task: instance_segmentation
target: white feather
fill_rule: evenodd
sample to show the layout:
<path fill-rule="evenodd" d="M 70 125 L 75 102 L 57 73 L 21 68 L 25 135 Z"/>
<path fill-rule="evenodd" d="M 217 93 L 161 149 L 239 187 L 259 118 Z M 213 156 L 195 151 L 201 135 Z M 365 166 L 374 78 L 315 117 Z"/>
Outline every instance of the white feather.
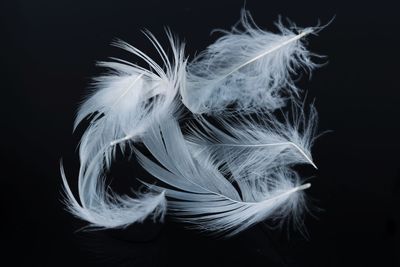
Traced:
<path fill-rule="evenodd" d="M 148 172 L 161 181 L 164 185 L 152 186 L 154 190 L 165 193 L 170 199 L 168 203 L 169 212 L 179 220 L 190 223 L 196 228 L 229 236 L 233 235 L 266 218 L 277 219 L 286 217 L 291 213 L 297 213 L 303 204 L 302 190 L 308 188 L 310 184 L 301 185 L 296 173 L 286 168 L 277 168 L 273 173 L 267 174 L 262 179 L 258 179 L 256 183 L 249 183 L 247 188 L 248 192 L 238 191 L 224 176 L 217 168 L 218 164 L 209 156 L 209 160 L 198 161 L 191 153 L 177 122 L 172 117 L 168 120 L 164 119 L 143 137 L 143 142 L 160 165 L 151 160 L 139 152 L 136 153 L 141 164 Z"/>
<path fill-rule="evenodd" d="M 312 69 L 316 65 L 310 61 L 310 54 L 301 41 L 304 36 L 313 32 L 313 28 L 293 29 L 285 28 L 279 21 L 276 25 L 281 33 L 277 34 L 262 30 L 255 25 L 249 13 L 243 10 L 241 20 L 244 30 L 234 27 L 232 32 L 222 31 L 226 34 L 221 37 L 188 66 L 188 72 L 187 87 L 181 89 L 184 104 L 195 114 L 227 112 L 227 108 L 237 111 L 250 112 L 261 109 L 274 110 L 283 106 L 285 102 L 285 98 L 297 94 L 298 90 L 290 75 L 295 74 L 298 68 Z"/>
<path fill-rule="evenodd" d="M 75 215 L 90 222 L 93 226 L 102 227 L 123 227 L 133 222 L 142 220 L 156 209 L 155 214 L 164 215 L 165 201 L 163 193 L 156 194 L 152 193 L 141 194 L 139 199 L 130 198 L 126 196 L 119 196 L 104 188 L 104 170 L 110 167 L 117 144 L 124 152 L 125 144 L 129 140 L 138 141 L 145 134 L 153 120 L 161 118 L 175 109 L 174 101 L 180 85 L 183 81 L 186 62 L 183 55 L 183 48 L 174 41 L 171 34 L 167 31 L 174 57 L 171 63 L 166 54 L 152 34 L 146 33 L 163 60 L 164 68 L 160 66 L 141 51 L 123 42 L 118 42 L 114 44 L 141 58 L 150 66 L 151 70 L 147 70 L 141 67 L 125 61 L 105 62 L 99 64 L 112 70 L 108 75 L 97 78 L 94 92 L 80 108 L 75 124 L 75 128 L 84 118 L 91 115 L 91 122 L 81 139 L 79 153 L 81 165 L 78 180 L 78 189 L 80 204 L 75 199 L 64 178 L 69 208 Z"/>
<path fill-rule="evenodd" d="M 223 166 L 217 166 L 228 175 L 231 173 L 243 180 L 249 180 L 248 176 L 254 177 L 258 175 L 262 177 L 263 173 L 273 170 L 278 167 L 290 167 L 296 164 L 307 163 L 317 168 L 313 162 L 310 149 L 313 142 L 316 130 L 317 118 L 315 108 L 311 106 L 308 116 L 303 112 L 304 107 L 293 104 L 291 111 L 295 113 L 290 120 L 288 113 L 284 117 L 284 121 L 280 122 L 275 116 L 269 113 L 250 116 L 240 116 L 232 118 L 225 118 L 220 116 L 216 119 L 219 127 L 215 126 L 202 117 L 198 116 L 197 121 L 200 126 L 193 124 L 191 128 L 191 133 L 186 137 L 193 154 L 198 160 L 202 160 L 204 152 L 207 161 L 208 155 L 212 155 Z"/>

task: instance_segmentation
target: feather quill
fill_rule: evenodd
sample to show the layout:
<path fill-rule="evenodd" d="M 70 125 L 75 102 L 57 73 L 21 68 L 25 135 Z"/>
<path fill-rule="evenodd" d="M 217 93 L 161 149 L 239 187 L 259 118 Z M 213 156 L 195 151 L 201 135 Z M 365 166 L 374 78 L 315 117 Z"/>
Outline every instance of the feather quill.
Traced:
<path fill-rule="evenodd" d="M 298 95 L 298 89 L 290 76 L 296 73 L 298 68 L 311 69 L 316 66 L 310 59 L 311 54 L 300 40 L 305 36 L 313 32 L 313 28 L 295 29 L 294 30 L 284 27 L 280 20 L 276 25 L 281 33 L 277 34 L 262 30 L 255 25 L 249 13 L 243 10 L 240 22 L 244 30 L 234 27 L 231 32 L 223 31 L 224 35 L 211 45 L 192 62 L 188 66 L 187 86 L 181 89 L 183 103 L 195 114 L 227 112 L 228 108 L 234 111 L 251 112 L 261 110 L 274 110 L 285 105 L 285 98 Z"/>

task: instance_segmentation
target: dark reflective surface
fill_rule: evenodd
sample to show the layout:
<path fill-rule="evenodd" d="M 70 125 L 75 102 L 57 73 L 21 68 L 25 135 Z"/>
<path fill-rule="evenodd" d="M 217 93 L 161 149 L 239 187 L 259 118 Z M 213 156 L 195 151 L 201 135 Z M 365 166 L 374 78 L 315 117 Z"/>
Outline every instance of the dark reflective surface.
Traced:
<path fill-rule="evenodd" d="M 164 26 L 168 26 L 188 43 L 188 53 L 202 50 L 218 36 L 209 34 L 212 29 L 221 28 L 228 29 L 238 20 L 243 1 L 200 1 L 196 3 L 172 1 L 45 1 L 5 1 L 0 4 L 2 37 L 1 130 L 2 163 L 1 176 L 2 233 L 3 260 L 10 260 L 5 266 L 221 266 L 241 264 L 245 266 L 400 266 L 399 169 L 399 121 L 400 93 L 398 84 L 398 10 L 393 1 L 365 2 L 314 1 L 307 3 L 300 1 L 247 1 L 246 5 L 260 27 L 272 29 L 278 14 L 288 17 L 301 26 L 315 25 L 320 18 L 323 24 L 336 15 L 334 22 L 309 41 L 311 51 L 328 55 L 329 65 L 315 71 L 311 80 L 303 78 L 299 85 L 308 91 L 308 99 L 316 98 L 316 104 L 320 117 L 320 130 L 334 130 L 317 140 L 313 152 L 318 171 L 304 169 L 304 174 L 314 177 L 308 195 L 321 210 L 314 212 L 316 218 L 309 215 L 305 218 L 308 237 L 292 230 L 270 230 L 259 224 L 231 240 L 219 240 L 185 229 L 181 225 L 168 221 L 164 224 L 155 224 L 149 221 L 142 225 L 134 225 L 123 231 L 74 232 L 85 225 L 67 214 L 60 203 L 60 180 L 58 162 L 62 155 L 72 187 L 79 167 L 74 149 L 79 139 L 79 132 L 72 137 L 72 125 L 77 105 L 85 93 L 89 78 L 103 71 L 94 66 L 95 60 L 105 60 L 109 55 L 133 60 L 120 51 L 107 45 L 116 37 L 126 40 L 152 56 L 157 56 L 139 29 L 148 28 L 165 44 Z M 129 177 L 147 175 L 134 166 L 117 172 L 119 189 L 123 192 L 132 181 Z"/>

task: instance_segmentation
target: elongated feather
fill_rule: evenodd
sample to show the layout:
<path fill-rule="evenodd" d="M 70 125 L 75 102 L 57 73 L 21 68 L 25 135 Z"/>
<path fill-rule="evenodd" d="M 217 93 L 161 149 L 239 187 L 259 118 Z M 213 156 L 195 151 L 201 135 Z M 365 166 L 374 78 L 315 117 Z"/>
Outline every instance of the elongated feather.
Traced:
<path fill-rule="evenodd" d="M 313 32 L 313 28 L 296 29 L 292 30 L 283 26 L 280 21 L 276 24 L 280 32 L 276 34 L 262 30 L 256 26 L 248 12 L 242 10 L 241 24 L 244 30 L 234 27 L 231 32 L 223 31 L 224 35 L 211 45 L 196 59 L 188 65 L 188 73 L 187 86 L 181 90 L 184 104 L 195 114 L 227 112 L 227 108 L 237 111 L 246 112 L 252 112 L 260 109 L 269 110 L 274 110 L 283 106 L 286 98 L 292 95 L 297 95 L 298 91 L 291 77 L 301 66 L 305 69 L 313 69 L 316 65 L 309 60 L 311 54 L 300 40 L 305 36 Z"/>
<path fill-rule="evenodd" d="M 161 122 L 157 125 L 143 137 L 143 142 L 159 164 L 148 158 L 139 152 L 136 153 L 141 164 L 152 175 L 164 183 L 164 185 L 153 186 L 154 190 L 165 193 L 171 200 L 168 201 L 169 212 L 179 220 L 190 223 L 196 228 L 229 236 L 233 235 L 266 218 L 282 218 L 299 209 L 303 203 L 303 199 L 301 195 L 302 190 L 308 188 L 310 184 L 301 185 L 297 175 L 288 169 L 283 168 L 277 169 L 262 180 L 264 182 L 248 186 L 249 192 L 239 192 L 222 174 L 213 160 L 205 161 L 197 161 L 191 153 L 177 122 L 173 118 Z"/>
<path fill-rule="evenodd" d="M 232 118 L 219 117 L 217 121 L 220 127 L 215 126 L 202 117 L 198 117 L 197 121 L 200 127 L 192 124 L 190 134 L 185 136 L 194 155 L 198 160 L 202 160 L 204 152 L 207 161 L 209 155 L 213 155 L 216 160 L 222 164 L 219 168 L 225 171 L 225 175 L 233 174 L 241 180 L 252 179 L 257 176 L 263 177 L 263 173 L 270 171 L 278 167 L 290 167 L 296 164 L 307 163 L 317 167 L 313 162 L 310 149 L 313 142 L 316 129 L 317 117 L 315 109 L 311 106 L 308 116 L 304 115 L 303 106 L 297 106 L 297 108 L 295 103 L 292 107 L 292 111 L 297 110 L 291 122 L 286 114 L 284 121 L 280 122 L 276 117 L 271 114 L 259 114 L 252 117 L 239 116 Z"/>
<path fill-rule="evenodd" d="M 110 167 L 117 146 L 124 150 L 127 141 L 139 141 L 150 126 L 150 121 L 161 118 L 176 108 L 174 102 L 178 89 L 184 76 L 185 64 L 183 53 L 183 47 L 176 43 L 168 31 L 168 35 L 173 53 L 173 61 L 171 62 L 162 48 L 153 35 L 147 32 L 146 34 L 160 55 L 164 66 L 160 66 L 141 51 L 123 42 L 118 42 L 114 44 L 122 48 L 144 60 L 150 66 L 149 70 L 122 60 L 99 63 L 111 70 L 109 74 L 96 79 L 95 91 L 80 108 L 75 124 L 75 128 L 84 118 L 91 115 L 91 122 L 81 139 L 79 153 L 81 165 L 78 180 L 79 203 L 73 196 L 64 178 L 69 208 L 75 215 L 90 222 L 92 226 L 103 227 L 123 227 L 136 221 L 140 221 L 154 211 L 160 215 L 164 214 L 165 206 L 165 201 L 163 192 L 157 194 L 151 193 L 140 195 L 139 199 L 130 198 L 126 196 L 118 196 L 105 188 L 104 181 L 104 171 Z"/>

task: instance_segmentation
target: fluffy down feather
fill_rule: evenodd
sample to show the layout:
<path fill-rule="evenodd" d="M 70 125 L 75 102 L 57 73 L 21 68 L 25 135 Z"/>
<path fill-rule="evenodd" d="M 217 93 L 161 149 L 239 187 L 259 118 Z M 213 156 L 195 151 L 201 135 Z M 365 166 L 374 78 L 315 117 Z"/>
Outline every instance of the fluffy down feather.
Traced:
<path fill-rule="evenodd" d="M 80 107 L 74 128 L 87 116 L 91 116 L 90 124 L 81 138 L 79 153 L 81 165 L 78 180 L 78 189 L 80 204 L 73 196 L 63 175 L 69 209 L 78 217 L 90 222 L 92 226 L 103 227 L 123 227 L 133 222 L 142 220 L 155 210 L 155 214 L 163 215 L 165 210 L 165 198 L 162 192 L 158 194 L 150 193 L 140 195 L 139 199 L 130 198 L 126 196 L 119 196 L 104 188 L 104 171 L 110 167 L 117 145 L 124 151 L 127 141 L 138 141 L 144 135 L 154 119 L 160 119 L 175 109 L 174 101 L 180 85 L 183 81 L 186 62 L 183 53 L 183 47 L 174 41 L 171 34 L 167 31 L 173 54 L 173 62 L 169 60 L 163 49 L 154 36 L 147 32 L 146 34 L 162 58 L 164 67 L 160 66 L 141 51 L 123 42 L 117 42 L 115 45 L 130 52 L 142 59 L 150 66 L 151 70 L 147 70 L 134 64 L 118 59 L 113 62 L 103 62 L 99 64 L 111 70 L 109 74 L 95 79 L 95 91 Z"/>
<path fill-rule="evenodd" d="M 298 91 L 291 77 L 301 67 L 305 69 L 313 69 L 316 65 L 309 60 L 311 54 L 300 40 L 305 36 L 313 32 L 313 28 L 296 29 L 293 25 L 292 29 L 284 27 L 280 21 L 276 25 L 281 33 L 273 33 L 262 30 L 256 26 L 248 12 L 242 10 L 241 24 L 244 30 L 234 27 L 231 32 L 223 31 L 224 35 L 211 45 L 192 62 L 188 66 L 188 72 L 187 87 L 182 88 L 181 92 L 184 104 L 194 113 L 200 114 L 205 113 L 226 113 L 229 107 L 231 111 L 250 112 L 262 109 L 271 111 L 284 106 L 286 96 L 297 95 Z"/>
<path fill-rule="evenodd" d="M 285 114 L 283 123 L 277 117 L 270 113 L 262 114 L 254 114 L 251 116 L 219 117 L 215 119 L 218 123 L 218 127 L 208 121 L 202 116 L 197 116 L 196 124 L 192 124 L 190 133 L 186 137 L 190 148 L 193 154 L 199 161 L 205 157 L 208 161 L 208 155 L 212 155 L 221 165 L 217 167 L 224 171 L 225 175 L 234 174 L 242 180 L 251 179 L 247 177 L 251 175 L 252 179 L 259 174 L 273 170 L 279 167 L 290 167 L 296 164 L 300 164 L 304 163 L 309 164 L 317 168 L 313 162 L 310 149 L 314 139 L 317 123 L 317 115 L 314 107 L 311 104 L 309 114 L 304 114 L 304 106 L 293 103 L 291 111 L 295 113 L 289 119 L 289 114 Z"/>

